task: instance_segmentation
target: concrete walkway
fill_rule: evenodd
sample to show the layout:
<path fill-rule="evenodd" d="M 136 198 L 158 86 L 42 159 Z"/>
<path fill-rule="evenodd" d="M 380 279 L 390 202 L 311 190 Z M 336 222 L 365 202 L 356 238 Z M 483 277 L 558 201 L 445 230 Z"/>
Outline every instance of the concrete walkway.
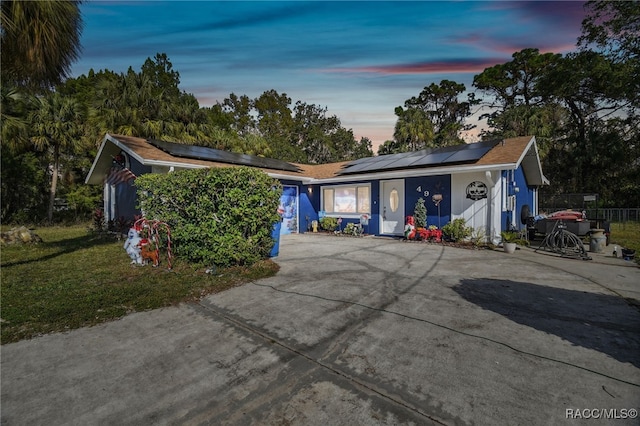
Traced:
<path fill-rule="evenodd" d="M 427 243 L 409 243 L 385 238 L 352 238 L 305 234 L 284 237 L 277 262 L 282 266 L 277 276 L 207 297 L 200 303 L 133 314 L 118 321 L 66 333 L 49 335 L 1 347 L 1 425 L 201 425 L 306 425 L 477 424 L 482 425 L 639 424 L 631 410 L 640 408 L 640 268 L 604 253 L 589 261 L 559 258 L 525 248 L 511 255 L 496 251 L 462 249 Z M 572 419 L 584 415 L 602 417 L 596 421 Z"/>

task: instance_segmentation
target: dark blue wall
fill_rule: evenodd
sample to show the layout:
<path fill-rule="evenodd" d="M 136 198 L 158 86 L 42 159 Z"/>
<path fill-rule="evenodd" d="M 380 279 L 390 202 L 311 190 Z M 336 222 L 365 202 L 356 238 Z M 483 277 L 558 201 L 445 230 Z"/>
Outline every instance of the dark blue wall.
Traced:
<path fill-rule="evenodd" d="M 323 187 L 350 185 L 360 185 L 368 183 L 370 184 L 370 205 L 369 224 L 364 227 L 364 232 L 368 234 L 378 234 L 380 229 L 379 218 L 379 191 L 380 185 L 378 180 L 373 180 L 371 181 L 365 181 L 341 182 L 333 184 L 313 185 L 313 189 L 312 206 L 316 208 L 315 216 L 317 220 L 317 213 L 320 209 L 320 193 Z M 343 218 L 340 227 L 342 230 L 346 227 L 348 223 L 360 223 L 360 218 Z"/>
<path fill-rule="evenodd" d="M 369 234 L 380 234 L 380 209 L 379 205 L 380 193 L 380 180 L 375 180 L 371 182 L 371 213 L 368 227 L 365 227 L 365 232 Z"/>
<path fill-rule="evenodd" d="M 406 216 L 410 216 L 414 214 L 415 206 L 419 198 L 424 198 L 427 214 L 427 226 L 434 225 L 440 228 L 449 222 L 451 214 L 451 175 L 436 175 L 438 176 L 419 177 L 405 178 L 405 210 Z M 438 208 L 432 200 L 432 196 L 437 193 L 442 194 L 444 199 L 440 202 L 440 218 L 438 215 Z M 425 195 L 425 191 L 428 191 L 428 195 Z"/>
<path fill-rule="evenodd" d="M 521 219 L 521 213 L 523 205 L 528 205 L 531 212 L 534 206 L 533 201 L 534 201 L 533 194 L 533 188 L 527 186 L 527 182 L 522 167 L 521 167 L 516 170 L 515 175 L 515 180 L 518 191 L 516 194 L 516 205 L 517 203 L 516 219 L 518 224 L 517 229 L 525 229 L 527 224 L 522 224 Z"/>
<path fill-rule="evenodd" d="M 516 195 L 516 211 L 514 212 L 516 221 L 516 229 L 525 229 L 526 225 L 521 223 L 521 213 L 523 205 L 528 205 L 532 214 L 534 214 L 534 200 L 535 188 L 528 186 L 522 167 L 520 167 L 513 172 L 509 171 L 502 171 L 502 176 L 507 180 L 506 196 Z M 508 230 L 510 225 L 511 215 L 510 211 L 506 211 L 501 214 L 502 222 L 502 230 Z M 515 188 L 519 190 L 516 192 Z"/>
<path fill-rule="evenodd" d="M 319 188 L 316 186 L 304 185 L 299 182 L 290 180 L 281 180 L 282 185 L 294 186 L 298 186 L 298 193 L 299 197 L 298 202 L 298 229 L 300 233 L 307 232 L 313 221 L 318 220 L 318 216 L 317 212 L 320 206 L 320 201 Z M 312 191 L 308 191 L 310 187 Z"/>
<path fill-rule="evenodd" d="M 137 207 L 138 203 L 135 182 L 135 180 L 129 183 L 125 182 L 116 185 L 116 206 L 115 217 L 127 220 L 133 220 L 136 215 L 140 215 L 140 211 Z M 130 157 L 130 166 L 129 168 L 136 176 L 140 176 L 144 174 L 151 173 L 151 167 L 142 165 L 140 162 Z"/>
<path fill-rule="evenodd" d="M 438 175 L 433 176 L 405 178 L 405 216 L 413 215 L 416 203 L 421 196 L 424 200 L 427 211 L 427 225 L 434 225 L 440 228 L 451 220 L 451 175 Z M 298 212 L 298 228 L 301 233 L 307 232 L 313 220 L 318 220 L 318 212 L 321 208 L 320 202 L 322 186 L 328 187 L 332 184 L 316 185 L 305 185 L 293 180 L 281 180 L 282 185 L 297 186 L 299 195 Z M 136 189 L 134 185 L 124 183 L 117 186 L 117 215 L 130 219 L 141 212 L 135 208 L 137 202 Z M 515 184 L 520 189 L 518 193 L 513 192 L 514 185 L 508 185 L 508 195 L 515 194 L 517 202 L 516 220 L 520 224 L 520 210 L 526 203 L 533 210 L 534 188 L 526 186 L 526 180 L 523 172 L 521 167 L 514 172 Z M 380 180 L 371 180 L 370 184 L 371 210 L 368 227 L 364 230 L 369 234 L 378 234 L 380 230 Z M 144 166 L 131 158 L 131 171 L 138 176 L 147 173 L 151 173 L 151 167 Z M 432 200 L 432 196 L 437 193 L 442 194 L 443 198 L 440 204 L 440 212 Z M 508 212 L 502 212 L 502 223 L 505 230 L 509 219 Z M 343 229 L 349 222 L 358 223 L 360 219 L 348 219 L 344 218 L 341 225 Z M 512 174 L 503 170 L 502 175 L 509 182 Z M 363 184 L 359 182 L 341 182 L 334 185 Z M 429 195 L 424 196 L 427 190 Z"/>

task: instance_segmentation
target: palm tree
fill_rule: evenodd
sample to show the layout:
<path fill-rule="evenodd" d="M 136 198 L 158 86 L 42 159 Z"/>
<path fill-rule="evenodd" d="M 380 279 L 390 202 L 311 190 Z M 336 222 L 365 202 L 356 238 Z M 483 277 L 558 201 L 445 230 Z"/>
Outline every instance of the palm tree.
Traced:
<path fill-rule="evenodd" d="M 72 63 L 80 56 L 80 36 L 83 24 L 79 8 L 81 1 L 29 1 L 3 0 L 1 4 L 1 21 L 2 30 L 1 45 L 2 67 L 1 72 L 3 85 L 12 84 L 34 88 L 51 87 L 68 75 Z"/>
<path fill-rule="evenodd" d="M 0 140 L 2 144 L 13 149 L 17 148 L 26 144 L 28 140 L 28 125 L 25 118 L 32 102 L 32 97 L 20 91 L 15 87 L 8 87 L 4 85 L 0 88 L 0 105 L 2 105 L 0 112 L 1 133 Z"/>
<path fill-rule="evenodd" d="M 38 98 L 39 106 L 31 115 L 30 120 L 32 127 L 32 133 L 31 142 L 40 150 L 51 149 L 53 157 L 53 165 L 48 212 L 48 220 L 51 224 L 53 217 L 53 210 L 57 188 L 57 183 L 60 166 L 61 154 L 76 149 L 81 143 L 83 115 L 80 105 L 72 98 L 63 96 L 58 93 L 53 92 L 46 96 Z"/>
<path fill-rule="evenodd" d="M 395 112 L 398 117 L 395 128 L 394 135 L 395 139 L 399 142 L 406 145 L 407 151 L 415 151 L 426 148 L 433 139 L 434 136 L 433 125 L 427 115 L 423 110 L 415 108 L 409 108 L 404 111 L 401 107 L 397 107 Z"/>

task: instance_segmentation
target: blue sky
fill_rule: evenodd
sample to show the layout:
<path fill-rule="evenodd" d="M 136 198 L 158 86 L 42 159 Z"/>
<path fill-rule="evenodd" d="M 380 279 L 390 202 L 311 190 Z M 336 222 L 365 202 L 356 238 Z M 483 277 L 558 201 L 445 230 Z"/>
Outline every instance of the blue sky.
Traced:
<path fill-rule="evenodd" d="M 325 107 L 358 137 L 367 136 L 377 145 L 392 137 L 395 121 L 394 108 L 403 105 L 405 100 L 420 93 L 425 86 L 447 79 L 462 83 L 471 91 L 472 77 L 488 67 L 509 61 L 514 52 L 533 46 L 543 52 L 566 53 L 574 50 L 584 13 L 582 2 L 436 1 L 355 2 L 303 1 L 231 1 L 89 1 L 81 5 L 84 23 L 81 58 L 72 67 L 72 76 L 84 75 L 92 68 L 124 72 L 130 66 L 138 72 L 146 58 L 165 52 L 181 77 L 180 89 L 196 96 L 203 107 L 224 101 L 231 93 L 255 98 L 271 88 L 293 99 Z"/>

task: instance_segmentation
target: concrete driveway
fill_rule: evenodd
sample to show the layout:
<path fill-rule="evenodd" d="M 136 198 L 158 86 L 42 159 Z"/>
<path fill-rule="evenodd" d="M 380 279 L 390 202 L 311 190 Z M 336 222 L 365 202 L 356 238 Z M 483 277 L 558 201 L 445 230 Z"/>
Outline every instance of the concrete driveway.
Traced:
<path fill-rule="evenodd" d="M 591 261 L 561 259 L 524 249 L 513 255 L 487 250 L 468 250 L 427 243 L 409 243 L 383 238 L 350 238 L 308 234 L 286 236 L 280 245 L 279 275 L 205 298 L 202 302 L 129 315 L 119 321 L 1 346 L 1 425 L 129 425 L 172 424 L 252 425 L 309 425 L 476 424 L 480 425 L 639 424 L 636 411 L 640 406 L 640 312 L 631 299 L 640 300 L 640 269 L 626 262 L 602 256 Z"/>

